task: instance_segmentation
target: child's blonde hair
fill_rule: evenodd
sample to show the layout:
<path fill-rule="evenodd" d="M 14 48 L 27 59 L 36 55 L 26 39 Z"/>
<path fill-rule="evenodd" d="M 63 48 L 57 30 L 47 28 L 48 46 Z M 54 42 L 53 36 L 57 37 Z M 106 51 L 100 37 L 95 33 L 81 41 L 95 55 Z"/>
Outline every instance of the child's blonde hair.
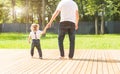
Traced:
<path fill-rule="evenodd" d="M 39 24 L 32 24 L 30 28 L 32 30 L 30 31 L 35 31 L 39 30 Z"/>

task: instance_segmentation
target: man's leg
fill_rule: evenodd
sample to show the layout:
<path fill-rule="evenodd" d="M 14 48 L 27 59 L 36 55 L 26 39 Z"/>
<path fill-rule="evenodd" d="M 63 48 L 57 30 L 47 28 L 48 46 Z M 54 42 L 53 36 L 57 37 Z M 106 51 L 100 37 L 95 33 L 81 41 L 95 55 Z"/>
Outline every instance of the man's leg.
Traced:
<path fill-rule="evenodd" d="M 71 27 L 68 31 L 69 38 L 70 44 L 69 54 L 69 58 L 73 58 L 74 54 L 75 44 L 75 25 L 73 24 L 71 24 Z"/>
<path fill-rule="evenodd" d="M 59 26 L 59 32 L 58 41 L 60 53 L 61 58 L 62 57 L 64 57 L 64 47 L 63 43 L 65 35 L 65 30 L 64 32 L 63 25 L 61 23 Z"/>

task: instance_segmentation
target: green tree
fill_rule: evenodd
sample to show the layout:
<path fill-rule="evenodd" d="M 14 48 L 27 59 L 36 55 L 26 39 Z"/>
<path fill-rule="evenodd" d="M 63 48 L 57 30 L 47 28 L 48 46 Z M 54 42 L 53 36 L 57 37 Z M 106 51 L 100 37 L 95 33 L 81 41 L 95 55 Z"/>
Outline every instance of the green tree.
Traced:
<path fill-rule="evenodd" d="M 60 1 L 61 0 L 47 0 L 46 3 L 46 13 L 47 11 L 46 18 L 47 16 L 49 21 L 51 17 L 55 10 L 57 6 Z M 55 21 L 59 22 L 57 21 L 59 21 L 59 17 L 57 17 Z"/>
<path fill-rule="evenodd" d="M 106 15 L 106 19 L 109 21 L 120 21 L 120 0 L 105 0 L 106 4 L 106 8 L 105 10 L 106 12 L 105 11 Z"/>
<path fill-rule="evenodd" d="M 9 0 L 0 0 L 0 14 L 1 20 L 0 18 L 1 23 L 11 22 L 11 20 L 9 20 L 10 16 L 10 6 L 11 4 Z"/>
<path fill-rule="evenodd" d="M 51 17 L 57 6 L 60 0 L 0 0 L 0 22 L 3 23 L 10 23 L 14 22 L 23 23 L 33 23 L 35 22 L 41 24 L 42 28 L 44 27 L 47 22 Z M 73 1 L 77 2 L 79 10 L 80 16 L 80 21 L 95 21 L 95 30 L 97 35 L 99 33 L 98 29 L 98 25 L 100 25 L 101 28 L 100 33 L 103 34 L 104 34 L 104 22 L 107 21 L 120 21 L 120 1 L 118 0 L 75 0 Z M 17 11 L 19 8 L 23 11 L 22 12 L 18 14 Z M 58 22 L 60 18 L 61 17 L 56 17 L 58 18 L 54 21 Z"/>
<path fill-rule="evenodd" d="M 0 3 L 0 23 L 4 22 L 3 21 L 2 18 L 3 20 L 3 5 L 4 4 Z"/>

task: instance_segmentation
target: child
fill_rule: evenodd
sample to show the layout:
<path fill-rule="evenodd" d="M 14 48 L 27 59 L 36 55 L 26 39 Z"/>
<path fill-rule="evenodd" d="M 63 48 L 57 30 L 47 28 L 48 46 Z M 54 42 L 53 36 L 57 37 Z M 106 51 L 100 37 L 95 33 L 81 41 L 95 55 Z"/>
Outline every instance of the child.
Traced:
<path fill-rule="evenodd" d="M 31 31 L 28 38 L 29 43 L 31 43 L 31 55 L 33 58 L 34 52 L 34 47 L 36 47 L 38 51 L 39 55 L 39 59 L 42 59 L 42 54 L 40 42 L 40 36 L 46 32 L 46 28 L 45 27 L 44 31 L 40 31 L 39 28 L 39 24 L 32 24 L 31 27 Z M 32 38 L 32 44 L 30 41 Z"/>

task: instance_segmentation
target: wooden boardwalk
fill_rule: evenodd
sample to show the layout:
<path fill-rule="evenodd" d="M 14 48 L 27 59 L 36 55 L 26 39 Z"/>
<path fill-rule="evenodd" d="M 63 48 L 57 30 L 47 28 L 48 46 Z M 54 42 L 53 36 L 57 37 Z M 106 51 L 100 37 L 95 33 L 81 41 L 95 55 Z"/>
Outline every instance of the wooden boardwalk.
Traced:
<path fill-rule="evenodd" d="M 75 51 L 75 55 L 73 60 L 66 59 L 64 60 L 60 60 L 59 57 L 59 50 L 43 50 L 43 60 L 38 59 L 38 55 L 36 49 L 35 52 L 35 57 L 33 58 L 30 57 L 29 50 L 2 50 L 1 48 L 0 53 L 0 74 L 120 74 L 120 50 L 77 50 Z M 67 59 L 68 57 L 68 50 L 65 51 L 66 57 Z"/>

